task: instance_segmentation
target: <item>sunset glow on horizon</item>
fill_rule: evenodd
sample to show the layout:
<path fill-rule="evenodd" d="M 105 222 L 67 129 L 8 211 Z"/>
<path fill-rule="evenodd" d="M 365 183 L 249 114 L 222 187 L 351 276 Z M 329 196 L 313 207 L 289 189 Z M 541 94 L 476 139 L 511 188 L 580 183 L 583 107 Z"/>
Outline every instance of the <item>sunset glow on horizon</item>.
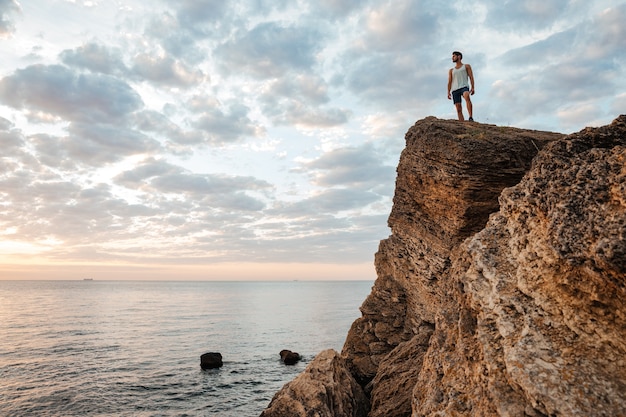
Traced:
<path fill-rule="evenodd" d="M 179 280 L 186 281 L 294 281 L 359 280 L 372 280 L 376 279 L 372 261 L 358 264 L 353 263 L 344 265 L 331 264 L 271 263 L 214 263 L 202 265 L 194 265 L 126 264 L 112 264 L 104 265 L 80 263 L 74 264 L 4 264 L 0 266 L 0 273 L 4 280 L 81 280 L 88 279 L 108 281 L 124 280 L 153 281 Z"/>

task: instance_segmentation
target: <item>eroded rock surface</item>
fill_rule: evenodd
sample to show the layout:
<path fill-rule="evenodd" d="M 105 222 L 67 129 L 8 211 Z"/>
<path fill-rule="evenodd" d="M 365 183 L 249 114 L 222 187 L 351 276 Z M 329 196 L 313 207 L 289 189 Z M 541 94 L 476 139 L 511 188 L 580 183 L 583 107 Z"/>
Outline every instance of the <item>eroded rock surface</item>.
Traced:
<path fill-rule="evenodd" d="M 348 391 L 323 391 L 351 404 L 351 409 L 370 407 L 369 417 L 432 416 L 626 416 L 626 116 L 621 116 L 608 126 L 586 130 L 567 136 L 558 134 L 427 118 L 416 123 L 406 135 L 407 145 L 400 158 L 393 209 L 388 221 L 393 235 L 381 242 L 375 261 L 378 277 L 371 293 L 361 307 L 362 317 L 354 322 L 341 353 L 341 374 L 345 371 L 366 390 L 362 398 L 355 386 Z M 292 397 L 310 399 L 318 380 L 326 380 L 321 366 L 317 373 L 298 379 L 299 391 L 282 389 Z M 303 414 L 286 413 L 282 416 L 305 415 L 311 408 L 302 401 Z M 344 416 L 336 411 L 328 416 Z"/>
<path fill-rule="evenodd" d="M 486 227 L 466 244 L 470 264 L 463 281 L 472 309 L 478 313 L 477 337 L 481 343 L 488 363 L 499 363 L 506 371 L 501 378 L 487 378 L 490 383 L 506 383 L 517 395 L 509 398 L 493 396 L 497 412 L 513 409 L 533 415 L 625 416 L 626 409 L 626 117 L 622 117 L 608 127 L 585 130 L 547 147 L 535 160 L 531 171 L 518 186 L 505 190 L 501 197 L 501 210 Z"/>
<path fill-rule="evenodd" d="M 266 410 L 262 412 L 261 417 L 332 417 L 336 416 L 355 417 L 366 417 L 369 409 L 367 398 L 362 388 L 351 375 L 343 358 L 335 351 L 331 349 L 319 353 L 305 370 L 292 381 L 286 384 L 274 397 Z"/>
<path fill-rule="evenodd" d="M 490 214 L 499 210 L 498 197 L 504 188 L 518 183 L 530 167 L 532 160 L 540 149 L 548 143 L 564 136 L 559 134 L 452 121 L 445 121 L 430 117 L 416 123 L 406 134 L 406 147 L 400 157 L 393 208 L 388 222 L 393 235 L 381 242 L 375 261 L 378 278 L 370 295 L 361 308 L 363 317 L 355 322 L 348 336 L 343 352 L 360 382 L 366 384 L 374 378 L 381 360 L 401 343 L 413 339 L 415 343 L 425 344 L 433 331 L 437 316 L 444 314 L 458 315 L 458 301 L 454 297 L 458 286 L 449 277 L 451 266 L 451 252 L 468 237 L 485 227 Z"/>

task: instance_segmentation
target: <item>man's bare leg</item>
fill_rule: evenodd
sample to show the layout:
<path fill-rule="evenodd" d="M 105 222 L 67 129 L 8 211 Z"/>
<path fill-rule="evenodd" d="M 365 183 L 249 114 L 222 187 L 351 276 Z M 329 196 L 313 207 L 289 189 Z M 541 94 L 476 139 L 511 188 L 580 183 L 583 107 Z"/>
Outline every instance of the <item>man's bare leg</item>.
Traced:
<path fill-rule="evenodd" d="M 460 121 L 464 121 L 464 118 L 462 108 L 462 104 L 460 103 L 455 103 L 456 111 L 457 109 L 458 120 Z"/>
<path fill-rule="evenodd" d="M 463 95 L 463 96 L 465 99 L 468 112 L 470 121 L 471 120 L 473 120 L 473 106 L 471 101 L 470 94 L 469 92 L 465 92 Z"/>

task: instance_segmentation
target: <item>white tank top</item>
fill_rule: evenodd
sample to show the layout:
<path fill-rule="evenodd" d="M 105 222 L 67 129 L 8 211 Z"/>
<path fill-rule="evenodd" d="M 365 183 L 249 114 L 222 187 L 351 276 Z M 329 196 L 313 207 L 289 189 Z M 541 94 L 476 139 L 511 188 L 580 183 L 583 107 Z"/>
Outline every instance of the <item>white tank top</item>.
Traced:
<path fill-rule="evenodd" d="M 464 63 L 460 68 L 452 67 L 452 80 L 451 91 L 454 91 L 464 87 L 469 87 L 468 76 L 466 66 Z"/>

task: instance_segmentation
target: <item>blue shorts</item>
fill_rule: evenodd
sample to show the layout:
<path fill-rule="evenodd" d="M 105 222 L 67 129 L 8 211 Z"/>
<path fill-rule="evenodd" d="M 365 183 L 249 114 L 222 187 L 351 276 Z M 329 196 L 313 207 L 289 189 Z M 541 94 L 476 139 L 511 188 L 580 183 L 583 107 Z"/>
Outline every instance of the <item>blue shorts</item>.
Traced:
<path fill-rule="evenodd" d="M 465 87 L 452 91 L 453 102 L 454 104 L 461 103 L 461 98 L 464 92 L 468 92 L 470 91 L 468 87 Z"/>

